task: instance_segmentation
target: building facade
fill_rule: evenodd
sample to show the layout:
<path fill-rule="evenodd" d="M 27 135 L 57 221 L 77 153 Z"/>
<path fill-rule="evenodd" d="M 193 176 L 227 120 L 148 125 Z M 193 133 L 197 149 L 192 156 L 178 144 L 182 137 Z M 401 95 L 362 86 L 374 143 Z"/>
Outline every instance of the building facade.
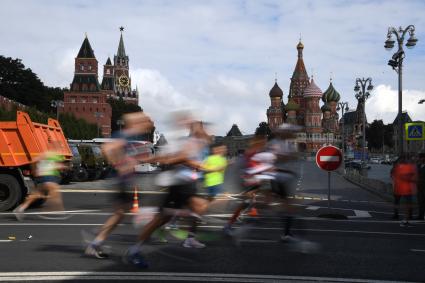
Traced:
<path fill-rule="evenodd" d="M 399 152 L 400 143 L 399 142 L 399 136 L 402 135 L 403 137 L 403 152 L 410 154 L 416 154 L 420 152 L 425 151 L 425 140 L 406 140 L 406 133 L 404 124 L 409 123 L 423 123 L 423 121 L 413 121 L 407 112 L 402 112 L 401 118 L 403 125 L 403 132 L 399 134 L 399 127 L 398 122 L 399 124 L 400 115 L 398 114 L 392 124 L 393 130 L 393 137 L 394 151 L 395 153 Z"/>
<path fill-rule="evenodd" d="M 324 93 L 316 84 L 313 79 L 308 76 L 304 62 L 303 54 L 304 46 L 301 40 L 296 47 L 298 55 L 296 64 L 291 79 L 289 88 L 288 101 L 286 105 L 283 100 L 283 93 L 276 81 L 269 93 L 271 105 L 267 110 L 267 116 L 270 129 L 273 130 L 283 123 L 288 123 L 302 126 L 304 130 L 297 135 L 297 142 L 301 150 L 311 153 L 315 152 L 321 147 L 326 144 L 330 144 L 339 145 L 340 141 L 339 125 L 338 120 L 337 105 L 340 99 L 340 95 L 334 87 L 331 81 L 327 89 Z M 324 103 L 322 107 L 320 105 L 320 99 Z"/>
<path fill-rule="evenodd" d="M 138 89 L 132 90 L 131 81 L 129 74 L 129 58 L 126 54 L 124 44 L 122 32 L 124 28 L 120 28 L 121 32 L 117 53 L 114 57 L 114 63 L 113 65 L 109 57 L 103 67 L 103 74 L 102 83 L 100 84 L 98 78 L 98 62 L 87 36 L 85 38 L 75 59 L 74 74 L 73 80 L 70 86 L 70 91 L 64 92 L 64 103 L 63 108 L 60 108 L 60 112 L 73 114 L 76 118 L 81 118 L 98 126 L 100 135 L 104 137 L 110 137 L 111 133 L 111 122 L 112 112 L 111 107 L 108 102 L 108 98 L 118 99 L 122 99 L 126 102 L 138 105 L 139 101 Z"/>

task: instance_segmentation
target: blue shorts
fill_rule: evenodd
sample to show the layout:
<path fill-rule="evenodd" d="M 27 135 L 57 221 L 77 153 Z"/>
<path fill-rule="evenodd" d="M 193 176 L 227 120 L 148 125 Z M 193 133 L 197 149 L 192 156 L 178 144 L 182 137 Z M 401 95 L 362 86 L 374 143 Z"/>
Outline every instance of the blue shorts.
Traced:
<path fill-rule="evenodd" d="M 210 197 L 214 197 L 219 193 L 222 191 L 222 185 L 220 185 L 222 184 L 208 187 L 207 186 L 208 194 Z"/>
<path fill-rule="evenodd" d="M 41 184 L 45 183 L 50 182 L 54 183 L 59 184 L 61 180 L 60 177 L 51 175 L 52 176 L 40 176 L 35 178 L 35 183 L 37 184 Z"/>

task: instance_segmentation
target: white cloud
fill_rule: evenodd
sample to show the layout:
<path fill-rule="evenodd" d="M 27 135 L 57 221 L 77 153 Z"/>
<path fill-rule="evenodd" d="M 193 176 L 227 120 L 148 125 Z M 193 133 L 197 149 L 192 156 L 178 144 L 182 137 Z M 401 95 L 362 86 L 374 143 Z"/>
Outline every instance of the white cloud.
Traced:
<path fill-rule="evenodd" d="M 217 135 L 223 135 L 230 129 L 231 125 L 235 123 L 240 127 L 241 131 L 248 134 L 253 132 L 259 123 L 266 120 L 265 113 L 268 101 L 267 93 L 260 93 L 264 86 L 260 84 L 250 85 L 240 80 L 220 75 L 211 79 L 204 85 L 194 84 L 193 88 L 184 92 L 176 89 L 165 76 L 157 70 L 145 69 L 138 69 L 131 71 L 132 83 L 140 88 L 140 106 L 149 114 L 153 117 L 159 130 L 163 130 L 166 126 L 167 116 L 169 112 L 181 109 L 191 109 L 198 118 L 213 124 L 211 131 Z M 262 107 L 255 107 L 262 104 Z"/>
<path fill-rule="evenodd" d="M 298 0 L 274 1 L 118 1 L 93 1 L 85 0 L 61 1 L 45 0 L 35 1 L 5 0 L 1 2 L 0 25 L 7 28 L 0 29 L 0 49 L 2 55 L 21 58 L 26 66 L 34 70 L 47 85 L 66 87 L 71 83 L 74 59 L 86 31 L 99 63 L 100 74 L 107 57 L 113 56 L 117 49 L 119 37 L 118 26 L 125 26 L 124 39 L 132 70 L 133 88 L 137 82 L 141 94 L 141 106 L 159 120 L 164 119 L 164 114 L 177 108 L 195 108 L 208 120 L 214 122 L 219 133 L 224 133 L 236 122 L 244 132 L 251 133 L 260 122 L 266 120 L 265 112 L 269 104 L 268 90 L 273 86 L 274 74 L 278 73 L 279 84 L 284 92 L 286 102 L 289 86 L 289 80 L 297 59 L 296 47 L 300 32 L 305 45 L 304 59 L 309 75 L 314 68 L 315 81 L 323 91 L 328 85 L 330 72 L 332 72 L 334 85 L 341 95 L 342 101 L 348 101 L 352 109 L 356 104 L 353 91 L 356 77 L 372 77 L 375 85 L 386 85 L 388 89 L 376 89 L 376 98 L 371 97 L 367 111 L 372 111 L 369 116 L 373 119 L 378 115 L 388 122 L 393 119 L 395 112 L 390 106 L 398 103 L 389 102 L 392 93 L 389 86 L 396 87 L 397 76 L 386 63 L 392 54 L 385 52 L 383 47 L 388 26 L 415 24 L 417 30 L 416 35 L 419 40 L 416 49 L 406 51 L 404 75 L 404 86 L 410 89 L 423 90 L 423 63 L 425 59 L 425 31 L 424 2 L 396 0 L 382 1 L 302 1 Z M 405 107 L 414 119 L 421 119 L 422 108 L 413 102 L 405 101 Z M 418 93 L 406 91 L 406 97 L 418 97 Z"/>
<path fill-rule="evenodd" d="M 371 97 L 366 103 L 366 113 L 370 121 L 374 119 L 382 119 L 386 123 L 392 123 L 394 120 L 398 112 L 398 89 L 393 89 L 387 85 L 378 85 L 372 93 Z M 425 99 L 425 91 L 415 90 L 410 90 L 404 89 L 403 94 L 402 107 L 403 111 L 408 111 L 410 117 L 414 120 L 425 120 L 425 105 L 417 103 L 421 99 Z"/>

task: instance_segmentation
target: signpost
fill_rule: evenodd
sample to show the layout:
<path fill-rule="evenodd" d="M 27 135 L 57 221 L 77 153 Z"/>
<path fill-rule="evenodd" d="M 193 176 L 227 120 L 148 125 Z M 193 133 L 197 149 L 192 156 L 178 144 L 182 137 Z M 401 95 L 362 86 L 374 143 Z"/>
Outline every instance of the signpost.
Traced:
<path fill-rule="evenodd" d="M 425 123 L 417 122 L 413 122 L 415 123 L 406 123 L 405 126 L 406 135 L 406 140 L 424 140 L 425 138 L 424 132 L 425 124 Z"/>
<path fill-rule="evenodd" d="M 330 200 L 331 202 L 330 189 L 330 184 L 331 172 L 339 168 L 341 164 L 343 159 L 342 157 L 342 153 L 340 149 L 334 146 L 325 146 L 321 148 L 317 151 L 316 158 L 316 163 L 319 168 L 323 170 L 328 172 L 328 207 L 329 209 L 331 205 Z"/>

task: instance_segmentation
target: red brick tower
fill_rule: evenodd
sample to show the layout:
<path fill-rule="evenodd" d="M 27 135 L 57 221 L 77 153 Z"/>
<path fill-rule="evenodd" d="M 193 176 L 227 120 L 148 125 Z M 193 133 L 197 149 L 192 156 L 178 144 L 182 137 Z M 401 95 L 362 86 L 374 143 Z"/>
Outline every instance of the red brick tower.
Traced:
<path fill-rule="evenodd" d="M 130 103 L 138 104 L 138 90 L 132 90 L 131 85 L 131 78 L 129 75 L 129 58 L 126 54 L 124 45 L 123 36 L 122 31 L 123 33 L 124 28 L 120 27 L 121 34 L 120 37 L 117 53 L 114 57 L 114 98 L 121 98 Z"/>
<path fill-rule="evenodd" d="M 108 97 L 112 95 L 115 87 L 114 74 L 114 67 L 111 62 L 109 56 L 104 66 L 102 83 L 101 85 L 101 89 L 106 92 L 107 92 Z"/>
<path fill-rule="evenodd" d="M 105 137 L 109 137 L 111 133 L 111 119 L 112 113 L 110 105 L 108 104 L 106 95 L 101 89 L 98 79 L 98 62 L 95 56 L 88 39 L 86 35 L 75 61 L 74 77 L 70 87 L 70 91 L 64 93 L 64 103 L 63 112 L 72 114 L 77 118 L 81 118 L 90 123 L 96 124 L 98 125 L 100 134 Z"/>
<path fill-rule="evenodd" d="M 305 117 L 306 106 L 304 98 L 304 90 L 309 84 L 309 78 L 304 64 L 303 57 L 303 52 L 304 46 L 300 40 L 297 46 L 298 54 L 298 58 L 291 80 L 289 93 L 288 97 L 292 98 L 295 103 L 299 105 L 299 109 L 297 112 L 297 120 L 299 125 L 304 125 Z"/>
<path fill-rule="evenodd" d="M 275 83 L 271 90 L 270 90 L 269 94 L 271 101 L 271 105 L 267 110 L 267 114 L 268 122 L 269 126 L 272 130 L 276 128 L 284 122 L 284 106 L 285 106 L 282 99 L 283 95 L 283 92 L 279 86 L 278 85 L 276 80 Z"/>

